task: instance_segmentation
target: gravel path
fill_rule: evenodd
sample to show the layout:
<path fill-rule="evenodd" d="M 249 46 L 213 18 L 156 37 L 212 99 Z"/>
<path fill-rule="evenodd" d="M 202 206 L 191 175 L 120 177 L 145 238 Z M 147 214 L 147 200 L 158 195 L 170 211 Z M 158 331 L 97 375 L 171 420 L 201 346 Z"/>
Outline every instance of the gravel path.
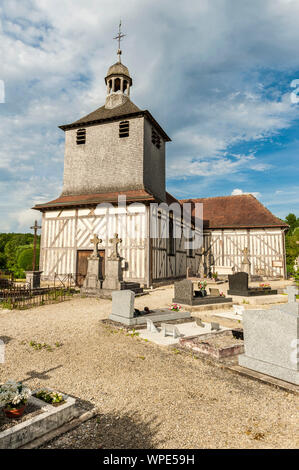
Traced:
<path fill-rule="evenodd" d="M 23 311 L 0 312 L 0 336 L 6 342 L 6 361 L 4 365 L 0 364 L 0 383 L 10 378 L 22 380 L 32 388 L 48 386 L 81 399 L 79 403 L 87 409 L 96 406 L 99 411 L 98 416 L 45 446 L 49 448 L 100 448 L 287 448 L 298 447 L 298 398 L 292 394 L 229 372 L 191 355 L 158 346 L 101 323 L 101 319 L 107 318 L 111 308 L 111 301 L 83 298 L 75 298 L 66 302 Z M 136 300 L 136 308 L 170 306 L 172 289 L 162 288 Z M 51 346 L 52 351 L 45 348 L 38 350 L 29 345 L 30 341 Z"/>

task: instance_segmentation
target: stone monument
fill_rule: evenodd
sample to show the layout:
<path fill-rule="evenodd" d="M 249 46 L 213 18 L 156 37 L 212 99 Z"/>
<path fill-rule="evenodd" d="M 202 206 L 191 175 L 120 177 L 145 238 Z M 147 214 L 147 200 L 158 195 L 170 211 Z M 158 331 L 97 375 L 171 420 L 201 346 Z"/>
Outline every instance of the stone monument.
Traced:
<path fill-rule="evenodd" d="M 126 325 L 130 325 L 134 324 L 134 307 L 135 293 L 129 290 L 121 290 L 112 292 L 112 312 L 109 316 L 109 319 Z"/>
<path fill-rule="evenodd" d="M 87 273 L 81 291 L 85 293 L 96 293 L 101 287 L 101 283 L 99 279 L 99 266 L 100 260 L 98 252 L 98 244 L 103 242 L 98 237 L 95 233 L 93 237 L 90 241 L 94 246 L 93 253 L 87 258 L 88 262 Z"/>
<path fill-rule="evenodd" d="M 250 280 L 250 268 L 251 264 L 249 260 L 249 251 L 247 247 L 242 250 L 243 258 L 241 265 L 241 272 L 246 272 L 248 275 Z"/>
<path fill-rule="evenodd" d="M 112 244 L 112 251 L 109 257 L 107 258 L 105 268 L 105 279 L 103 283 L 103 289 L 114 290 L 121 290 L 122 280 L 121 258 L 119 255 L 118 250 L 118 246 L 122 241 L 116 232 L 113 238 L 108 241 Z"/>
<path fill-rule="evenodd" d="M 287 287 L 288 295 L 288 304 L 267 310 L 244 310 L 243 315 L 244 340 L 245 354 L 239 356 L 239 365 L 271 376 L 294 384 L 299 385 L 299 367 L 298 356 L 299 334 L 299 305 L 296 301 L 296 297 L 297 287 L 293 286 Z"/>

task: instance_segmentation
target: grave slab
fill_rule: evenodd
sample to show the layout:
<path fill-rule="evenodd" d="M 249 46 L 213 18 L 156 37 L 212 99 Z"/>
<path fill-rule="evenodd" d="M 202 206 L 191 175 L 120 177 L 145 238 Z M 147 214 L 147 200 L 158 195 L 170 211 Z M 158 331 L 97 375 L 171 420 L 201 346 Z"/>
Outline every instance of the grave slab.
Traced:
<path fill-rule="evenodd" d="M 298 352 L 299 330 L 299 304 L 290 298 L 290 302 L 285 306 L 275 308 L 267 310 L 256 310 L 244 311 L 243 318 L 243 322 L 245 345 L 245 354 L 239 357 L 239 365 L 277 378 L 294 384 L 299 385 L 299 371 Z"/>

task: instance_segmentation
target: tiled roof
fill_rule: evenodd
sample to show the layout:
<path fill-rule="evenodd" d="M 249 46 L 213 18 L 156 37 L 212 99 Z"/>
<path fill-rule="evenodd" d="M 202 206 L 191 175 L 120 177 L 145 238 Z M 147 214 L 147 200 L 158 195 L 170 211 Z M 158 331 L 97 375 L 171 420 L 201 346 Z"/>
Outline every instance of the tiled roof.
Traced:
<path fill-rule="evenodd" d="M 201 198 L 180 200 L 183 202 L 203 203 L 203 210 L 204 228 L 237 228 L 282 227 L 288 227 L 288 225 L 280 219 L 275 216 L 261 203 L 252 195 L 247 195 L 225 196 L 221 197 Z"/>
<path fill-rule="evenodd" d="M 132 190 L 126 191 L 94 194 L 74 195 L 60 196 L 59 198 L 43 204 L 38 204 L 32 209 L 40 210 L 63 207 L 81 206 L 88 205 L 94 205 L 106 202 L 109 203 L 114 203 L 118 201 L 118 196 L 126 196 L 128 202 L 148 202 L 146 201 L 154 202 L 155 200 L 154 196 L 144 190 Z"/>

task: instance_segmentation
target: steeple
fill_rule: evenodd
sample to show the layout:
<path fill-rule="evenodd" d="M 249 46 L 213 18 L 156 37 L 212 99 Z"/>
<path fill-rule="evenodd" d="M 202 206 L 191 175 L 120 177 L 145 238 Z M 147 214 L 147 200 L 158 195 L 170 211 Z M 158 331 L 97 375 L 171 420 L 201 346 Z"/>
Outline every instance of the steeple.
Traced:
<path fill-rule="evenodd" d="M 123 104 L 129 100 L 130 92 L 130 86 L 132 86 L 132 80 L 130 76 L 129 71 L 127 67 L 121 63 L 121 56 L 122 52 L 120 48 L 120 42 L 125 35 L 121 31 L 121 23 L 120 21 L 118 35 L 114 39 L 118 40 L 118 49 L 117 53 L 118 57 L 118 61 L 110 67 L 105 78 L 105 82 L 107 86 L 107 95 L 106 99 L 105 108 L 109 109 L 114 108 Z"/>

